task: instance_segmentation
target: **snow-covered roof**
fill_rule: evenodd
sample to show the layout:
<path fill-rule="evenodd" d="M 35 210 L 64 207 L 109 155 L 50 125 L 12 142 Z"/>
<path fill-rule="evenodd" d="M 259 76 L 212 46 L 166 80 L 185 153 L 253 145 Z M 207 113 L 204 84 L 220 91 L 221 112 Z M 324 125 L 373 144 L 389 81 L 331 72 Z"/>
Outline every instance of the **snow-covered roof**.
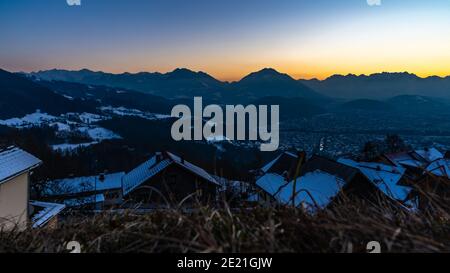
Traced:
<path fill-rule="evenodd" d="M 353 179 L 358 172 L 358 170 L 320 156 L 313 156 L 306 162 L 301 167 L 299 175 L 296 185 L 295 204 L 297 206 L 303 204 L 311 208 L 315 208 L 317 206 L 322 208 L 327 206 L 345 184 Z M 288 152 L 284 152 L 261 169 L 265 174 L 257 179 L 256 184 L 261 188 L 272 196 L 279 202 L 283 204 L 291 204 L 294 193 L 293 187 L 295 178 L 294 172 L 298 164 L 298 156 Z"/>
<path fill-rule="evenodd" d="M 427 166 L 426 171 L 438 176 L 443 177 L 450 179 L 450 159 L 446 159 L 442 158 L 444 159 L 439 159 L 435 161 L 432 162 Z"/>
<path fill-rule="evenodd" d="M 32 205 L 36 211 L 37 212 L 32 215 L 31 216 L 32 226 L 33 228 L 37 228 L 45 226 L 50 220 L 56 216 L 67 207 L 63 204 L 52 203 L 36 201 L 30 201 L 30 205 Z"/>
<path fill-rule="evenodd" d="M 19 148 L 15 147 L 10 147 L 0 152 L 0 184 L 4 183 L 14 177 L 30 170 L 40 165 L 42 162 L 41 160 Z"/>
<path fill-rule="evenodd" d="M 87 192 L 98 192 L 110 190 L 119 189 L 122 187 L 122 177 L 126 174 L 123 172 L 118 172 L 116 173 L 84 177 L 69 178 L 56 180 L 49 182 L 50 187 L 46 190 L 45 194 L 51 196 L 62 195 L 69 195 Z"/>
<path fill-rule="evenodd" d="M 283 152 L 283 153 L 279 155 L 274 159 L 260 169 L 265 173 L 270 172 L 276 172 L 275 170 L 271 170 L 278 164 L 280 165 L 285 169 L 283 170 L 288 171 L 292 164 L 297 162 L 298 156 L 292 153 L 288 152 Z M 282 173 L 277 172 L 280 174 Z"/>
<path fill-rule="evenodd" d="M 391 154 L 384 155 L 393 163 L 398 166 L 407 166 L 412 167 L 421 168 L 431 162 L 444 157 L 442 153 L 435 148 L 428 148 L 430 149 L 415 150 L 415 151 L 395 153 Z"/>
<path fill-rule="evenodd" d="M 280 159 L 281 155 L 281 154 L 267 164 L 260 169 L 265 173 Z"/>
<path fill-rule="evenodd" d="M 402 153 L 387 154 L 385 155 L 391 162 L 397 166 L 402 166 L 419 167 L 423 166 L 424 162 L 423 162 L 417 158 L 413 157 L 410 152 L 400 152 Z"/>
<path fill-rule="evenodd" d="M 428 149 L 418 150 L 414 151 L 423 158 L 429 162 L 435 161 L 435 160 L 444 158 L 444 155 L 439 151 L 435 148 L 430 148 Z"/>
<path fill-rule="evenodd" d="M 207 172 L 203 169 L 187 161 L 180 158 L 180 157 L 173 154 L 169 152 L 167 152 L 167 154 L 175 163 L 200 176 L 212 183 L 218 185 L 220 184 Z"/>
<path fill-rule="evenodd" d="M 320 170 L 306 173 L 297 179 L 296 184 L 295 206 L 303 204 L 311 208 L 318 206 L 321 208 L 326 207 L 329 203 L 338 193 L 345 183 L 345 181 L 336 176 Z M 259 178 L 256 182 L 257 185 L 272 196 L 279 202 L 286 205 L 291 204 L 294 194 L 294 181 L 287 181 L 280 175 L 272 173 L 268 173 Z"/>
<path fill-rule="evenodd" d="M 410 191 L 409 187 L 398 185 L 398 183 L 402 177 L 405 172 L 405 169 L 399 166 L 391 166 L 375 162 L 358 162 L 348 159 L 339 159 L 338 162 L 358 169 L 376 186 L 385 194 L 390 197 L 397 200 L 405 200 Z"/>
<path fill-rule="evenodd" d="M 158 173 L 170 164 L 170 160 L 164 160 L 157 163 L 156 160 L 156 156 L 154 156 L 147 161 L 143 163 L 128 173 L 123 177 L 123 194 L 125 195 L 132 191 L 146 181 Z"/>
<path fill-rule="evenodd" d="M 123 181 L 123 194 L 125 195 L 129 193 L 168 166 L 172 164 L 176 164 L 214 184 L 220 185 L 210 174 L 203 169 L 187 161 L 180 158 L 180 157 L 166 151 L 164 159 L 158 162 L 154 156 L 134 169 L 124 176 Z"/>

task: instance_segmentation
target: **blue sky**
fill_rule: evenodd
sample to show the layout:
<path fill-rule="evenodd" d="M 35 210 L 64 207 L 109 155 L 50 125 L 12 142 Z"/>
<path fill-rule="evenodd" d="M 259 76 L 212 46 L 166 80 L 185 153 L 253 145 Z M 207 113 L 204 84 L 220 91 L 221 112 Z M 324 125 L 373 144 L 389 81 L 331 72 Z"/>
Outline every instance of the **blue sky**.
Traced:
<path fill-rule="evenodd" d="M 0 67 L 14 71 L 28 71 L 53 68 L 78 69 L 87 68 L 118 73 L 126 71 L 169 71 L 177 67 L 185 67 L 205 71 L 221 79 L 230 80 L 238 79 L 248 73 L 264 67 L 272 67 L 298 78 L 324 77 L 337 73 L 370 73 L 382 71 L 410 71 L 424 76 L 433 74 L 450 75 L 450 0 L 382 0 L 381 6 L 369 6 L 366 0 L 244 0 L 159 0 L 82 0 L 82 6 L 68 6 L 65 0 L 0 0 Z"/>

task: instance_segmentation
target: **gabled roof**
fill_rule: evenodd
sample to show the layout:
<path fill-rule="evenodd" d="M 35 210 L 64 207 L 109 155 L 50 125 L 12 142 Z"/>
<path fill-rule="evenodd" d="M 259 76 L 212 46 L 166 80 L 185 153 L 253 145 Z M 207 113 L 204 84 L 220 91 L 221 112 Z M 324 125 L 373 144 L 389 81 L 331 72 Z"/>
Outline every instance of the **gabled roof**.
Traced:
<path fill-rule="evenodd" d="M 398 166 L 413 167 L 418 168 L 422 168 L 431 162 L 445 157 L 443 154 L 435 148 L 430 148 L 428 149 L 416 150 L 407 152 L 403 152 L 388 154 L 384 155 L 387 159 L 395 165 Z"/>
<path fill-rule="evenodd" d="M 358 162 L 348 159 L 339 159 L 338 162 L 358 169 L 378 188 L 385 194 L 391 198 L 402 201 L 406 199 L 411 189 L 408 187 L 398 185 L 398 183 L 402 177 L 405 172 L 405 169 L 399 166 L 391 166 L 384 164 L 373 162 Z"/>
<path fill-rule="evenodd" d="M 303 204 L 311 208 L 319 207 L 322 208 L 326 207 L 330 202 L 339 192 L 346 182 L 338 177 L 320 170 L 311 171 L 306 173 L 297 179 L 295 193 L 295 206 Z M 282 177 L 276 174 L 268 173 L 259 178 L 256 183 L 257 185 L 273 197 L 280 203 L 286 205 L 291 205 L 294 194 L 294 180 L 290 181 L 287 181 Z"/>
<path fill-rule="evenodd" d="M 383 155 L 394 165 L 397 166 L 407 166 L 412 167 L 419 168 L 425 164 L 426 163 L 424 159 L 413 152 L 401 152 L 399 153 L 387 154 Z"/>
<path fill-rule="evenodd" d="M 435 148 L 429 148 L 431 149 L 416 150 L 415 152 L 423 158 L 428 162 L 430 162 L 435 161 L 435 160 L 444 158 L 444 155 L 439 151 Z"/>
<path fill-rule="evenodd" d="M 443 177 L 450 179 L 450 159 L 439 159 L 432 162 L 426 167 L 426 171 L 438 176 Z"/>
<path fill-rule="evenodd" d="M 163 160 L 157 163 L 155 155 L 147 161 L 143 163 L 128 173 L 123 177 L 123 196 L 129 193 L 149 179 L 171 164 L 170 160 Z"/>
<path fill-rule="evenodd" d="M 202 177 L 211 183 L 219 185 L 219 183 L 207 172 L 203 169 L 185 160 L 184 160 L 180 157 L 173 154 L 169 152 L 167 152 L 167 154 L 173 161 L 175 163 L 196 174 Z"/>
<path fill-rule="evenodd" d="M 262 189 L 277 200 L 279 203 L 287 205 L 292 204 L 292 200 L 295 192 L 295 207 L 303 204 L 308 207 L 313 208 L 317 206 L 322 208 L 327 206 L 331 200 L 335 197 L 344 185 L 352 179 L 359 172 L 358 170 L 328 159 L 318 156 L 314 156 L 301 166 L 299 177 L 297 178 L 295 191 L 294 193 L 294 176 L 288 182 L 279 170 L 283 170 L 283 165 L 280 160 L 283 156 L 281 155 L 263 168 L 262 171 L 266 170 L 265 174 L 257 179 L 256 184 Z M 297 165 L 298 161 L 294 154 L 286 153 L 285 158 L 284 163 L 287 163 L 286 168 L 292 169 L 292 164 Z M 280 165 L 273 169 L 276 164 Z"/>
<path fill-rule="evenodd" d="M 50 187 L 46 190 L 45 194 L 49 196 L 68 195 L 83 193 L 96 192 L 118 189 L 122 188 L 122 178 L 125 174 L 125 172 L 118 172 L 116 173 L 84 177 L 69 178 L 56 180 L 49 182 Z"/>
<path fill-rule="evenodd" d="M 33 206 L 35 211 L 31 216 L 32 227 L 37 228 L 45 226 L 50 220 L 56 216 L 65 209 L 65 205 L 61 204 L 44 202 L 36 201 L 30 201 L 30 205 L 32 205 Z"/>
<path fill-rule="evenodd" d="M 337 177 L 346 182 L 350 182 L 359 172 L 358 169 L 324 157 L 316 155 L 314 155 L 302 166 L 300 174 L 303 175 L 306 173 L 315 171 L 320 170 L 330 174 Z"/>
<path fill-rule="evenodd" d="M 260 169 L 265 173 L 276 173 L 280 175 L 283 175 L 284 171 L 290 173 L 294 171 L 298 162 L 298 156 L 292 153 L 288 152 L 284 152 L 278 156 L 270 162 Z"/>
<path fill-rule="evenodd" d="M 19 148 L 15 147 L 10 147 L 0 151 L 0 184 L 4 183 L 11 179 L 40 165 L 42 162 L 41 160 Z"/>
<path fill-rule="evenodd" d="M 161 154 L 162 158 L 158 162 L 156 155 L 151 158 L 147 161 L 143 163 L 128 173 L 123 177 L 123 194 L 126 195 L 141 185 L 149 179 L 172 164 L 175 164 L 195 174 L 216 185 L 220 186 L 220 184 L 207 172 L 203 169 L 189 162 L 184 160 L 180 157 L 168 152 Z"/>

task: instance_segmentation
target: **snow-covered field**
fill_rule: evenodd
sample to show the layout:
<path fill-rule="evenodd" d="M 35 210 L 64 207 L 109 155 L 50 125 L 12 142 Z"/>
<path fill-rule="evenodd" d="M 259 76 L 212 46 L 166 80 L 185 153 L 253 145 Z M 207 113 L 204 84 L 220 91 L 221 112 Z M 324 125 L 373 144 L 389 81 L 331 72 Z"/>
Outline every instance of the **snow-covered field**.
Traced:
<path fill-rule="evenodd" d="M 100 109 L 102 112 L 120 116 L 132 116 L 139 117 L 150 120 L 154 120 L 161 119 L 169 118 L 172 116 L 168 115 L 158 114 L 154 113 L 144 112 L 137 109 L 133 109 L 122 107 L 114 107 L 109 106 L 105 107 L 101 107 Z"/>
<path fill-rule="evenodd" d="M 35 113 L 29 114 L 21 118 L 12 118 L 4 120 L 0 120 L 0 125 L 3 125 L 11 127 L 20 128 L 24 128 L 46 124 L 50 124 L 49 123 L 58 119 L 57 117 L 45 113 L 41 113 L 38 109 Z"/>
<path fill-rule="evenodd" d="M 69 113 L 58 116 L 54 116 L 37 110 L 35 113 L 28 114 L 20 118 L 12 118 L 4 120 L 0 120 L 0 125 L 3 125 L 20 129 L 33 127 L 48 126 L 54 128 L 58 133 L 67 135 L 72 133 L 85 135 L 93 141 L 86 143 L 78 144 L 64 143 L 66 144 L 51 145 L 54 150 L 66 152 L 81 147 L 85 147 L 96 144 L 104 140 L 121 138 L 119 135 L 107 129 L 100 127 L 94 123 L 111 118 L 111 116 L 88 113 Z"/>
<path fill-rule="evenodd" d="M 92 141 L 94 142 L 75 144 L 61 144 L 53 145 L 51 146 L 53 150 L 60 152 L 69 152 L 77 149 L 78 148 L 87 147 L 99 143 L 95 141 Z"/>
<path fill-rule="evenodd" d="M 86 133 L 91 139 L 99 141 L 110 139 L 117 139 L 121 138 L 120 136 L 109 130 L 101 127 L 96 127 L 92 128 L 88 127 L 82 127 L 78 128 L 78 132 Z"/>

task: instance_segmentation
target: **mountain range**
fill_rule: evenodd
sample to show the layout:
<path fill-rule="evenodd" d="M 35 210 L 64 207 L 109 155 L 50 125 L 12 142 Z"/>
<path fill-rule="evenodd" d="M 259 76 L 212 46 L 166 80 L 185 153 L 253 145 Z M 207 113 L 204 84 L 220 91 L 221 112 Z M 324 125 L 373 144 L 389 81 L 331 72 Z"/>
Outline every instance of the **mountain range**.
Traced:
<path fill-rule="evenodd" d="M 196 72 L 186 69 L 178 69 L 164 74 L 160 73 L 149 73 L 145 72 L 133 74 L 129 73 L 115 74 L 100 72 L 96 72 L 85 69 L 78 71 L 55 70 L 41 71 L 29 74 L 42 80 L 53 81 L 51 80 L 74 82 L 92 85 L 100 85 L 119 88 L 124 88 L 138 91 L 171 99 L 176 99 L 191 98 L 194 96 L 201 96 L 206 100 L 222 102 L 229 101 L 249 101 L 268 96 L 300 97 L 309 98 L 320 98 L 322 96 L 302 83 L 285 74 L 280 73 L 272 69 L 265 69 L 251 74 L 245 77 L 240 81 L 231 83 L 220 81 L 203 72 Z"/>
<path fill-rule="evenodd" d="M 296 80 L 286 74 L 280 73 L 273 69 L 264 69 L 250 74 L 239 81 L 229 83 L 217 80 L 203 72 L 195 72 L 185 69 L 177 69 L 168 73 L 111 74 L 86 70 L 74 71 L 52 70 L 26 74 L 8 72 L 0 69 L 0 119 L 23 116 L 39 109 L 52 114 L 71 112 L 95 112 L 99 106 L 125 107 L 148 112 L 168 114 L 173 105 L 181 103 L 191 105 L 193 95 L 203 95 L 205 103 L 279 104 L 281 111 L 281 118 L 305 118 L 324 113 L 346 113 L 365 112 L 383 114 L 411 114 L 424 115 L 444 113 L 450 113 L 450 104 L 448 83 L 449 79 L 436 77 L 422 78 L 406 73 L 382 73 L 365 76 L 348 75 L 344 76 L 334 76 L 322 81 L 316 80 Z"/>
<path fill-rule="evenodd" d="M 399 95 L 391 98 L 379 100 L 371 99 L 358 99 L 345 102 L 331 109 L 336 112 L 346 112 L 350 113 L 361 112 L 372 114 L 404 115 L 413 116 L 411 115 L 424 116 L 450 114 L 450 104 L 448 100 L 432 97 L 428 97 L 416 95 Z"/>
<path fill-rule="evenodd" d="M 350 74 L 345 76 L 341 75 L 335 75 L 321 81 L 316 79 L 310 80 L 298 80 L 312 89 L 326 96 L 349 99 L 384 99 L 395 96 L 404 95 L 415 95 L 433 97 L 450 98 L 450 76 L 446 77 L 441 77 L 433 76 L 425 78 L 418 77 L 417 75 L 409 73 L 388 73 L 384 72 L 370 75 L 356 75 Z"/>
<path fill-rule="evenodd" d="M 171 99 L 176 98 L 190 98 L 194 96 L 202 96 L 206 99 L 217 101 L 242 101 L 246 102 L 268 96 L 315 98 L 327 97 L 349 99 L 386 99 L 394 96 L 405 95 L 415 95 L 433 97 L 450 98 L 450 77 L 440 77 L 434 76 L 422 78 L 410 73 L 389 73 L 385 72 L 368 75 L 335 75 L 323 80 L 296 80 L 287 75 L 270 68 L 266 68 L 256 72 L 251 73 L 238 81 L 229 83 L 218 80 L 204 72 L 195 72 L 184 68 L 180 68 L 168 73 L 149 72 L 114 74 L 102 72 L 96 72 L 85 69 L 77 71 L 60 70 L 56 69 L 31 73 L 35 77 L 45 80 L 55 80 L 130 89 Z"/>

